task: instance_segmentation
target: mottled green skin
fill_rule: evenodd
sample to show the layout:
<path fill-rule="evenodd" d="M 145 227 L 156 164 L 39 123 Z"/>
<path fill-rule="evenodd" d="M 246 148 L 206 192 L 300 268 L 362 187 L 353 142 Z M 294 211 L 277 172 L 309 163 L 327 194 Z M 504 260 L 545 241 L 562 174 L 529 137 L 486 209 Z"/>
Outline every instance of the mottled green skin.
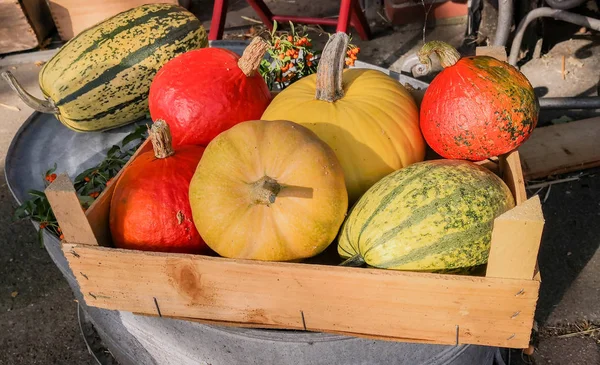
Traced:
<path fill-rule="evenodd" d="M 351 211 L 344 225 L 339 239 L 338 252 L 344 258 L 360 255 L 368 265 L 381 268 L 417 271 L 442 271 L 473 267 L 487 262 L 494 218 L 513 207 L 514 200 L 510 191 L 503 181 L 488 170 L 470 162 L 457 160 L 434 160 L 414 164 L 388 175 L 365 193 Z"/>

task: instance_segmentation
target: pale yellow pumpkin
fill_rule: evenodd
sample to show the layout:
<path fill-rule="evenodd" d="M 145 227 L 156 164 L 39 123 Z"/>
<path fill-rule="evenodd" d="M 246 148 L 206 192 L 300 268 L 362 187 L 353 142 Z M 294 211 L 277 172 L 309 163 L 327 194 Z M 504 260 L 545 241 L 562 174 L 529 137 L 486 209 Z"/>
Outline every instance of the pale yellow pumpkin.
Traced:
<path fill-rule="evenodd" d="M 347 212 L 348 200 L 342 168 L 332 149 L 307 128 L 288 121 L 245 121 L 220 134 L 209 143 L 190 183 L 189 197 L 195 225 L 206 244 L 223 257 L 276 261 L 291 261 L 315 256 L 324 250 L 335 238 Z"/>
<path fill-rule="evenodd" d="M 425 145 L 419 126 L 418 108 L 412 96 L 400 83 L 381 71 L 366 69 L 343 69 L 348 37 L 345 33 L 337 33 L 331 37 L 324 49 L 317 73 L 301 79 L 288 87 L 276 96 L 260 119 L 269 120 L 285 119 L 304 125 L 313 131 L 333 149 L 341 163 L 344 171 L 350 202 L 354 202 L 376 182 L 393 171 L 424 159 Z"/>

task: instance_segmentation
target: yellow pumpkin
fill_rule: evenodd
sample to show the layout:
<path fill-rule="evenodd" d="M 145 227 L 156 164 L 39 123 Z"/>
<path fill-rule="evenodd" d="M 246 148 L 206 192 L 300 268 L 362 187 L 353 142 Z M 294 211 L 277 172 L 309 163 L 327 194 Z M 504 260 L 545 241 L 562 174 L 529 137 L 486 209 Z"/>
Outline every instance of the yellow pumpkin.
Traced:
<path fill-rule="evenodd" d="M 194 224 L 207 245 L 220 255 L 225 257 L 274 261 L 291 261 L 315 256 L 324 250 L 335 238 L 347 212 L 348 200 L 342 168 L 332 149 L 308 129 L 289 121 L 257 121 L 243 122 L 220 134 L 208 144 L 190 183 L 189 196 Z"/>
<path fill-rule="evenodd" d="M 393 171 L 424 159 L 425 153 L 425 143 L 420 131 L 418 109 L 412 96 L 401 84 L 381 71 L 366 69 L 344 69 L 345 56 L 349 37 L 344 33 L 337 33 L 330 38 L 324 49 L 317 73 L 303 78 L 292 84 L 276 96 L 260 119 L 269 120 L 285 119 L 301 124 L 312 130 L 324 141 L 333 148 L 343 167 L 350 203 L 354 202 L 376 182 Z"/>

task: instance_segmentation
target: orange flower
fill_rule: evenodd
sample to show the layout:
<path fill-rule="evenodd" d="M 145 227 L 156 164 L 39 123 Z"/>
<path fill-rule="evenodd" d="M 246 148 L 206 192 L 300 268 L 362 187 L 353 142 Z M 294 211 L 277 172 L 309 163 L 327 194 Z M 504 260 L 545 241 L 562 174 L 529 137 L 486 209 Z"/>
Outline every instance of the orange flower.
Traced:
<path fill-rule="evenodd" d="M 52 182 L 56 179 L 57 175 L 54 173 L 50 174 L 52 175 L 47 175 L 45 178 L 47 181 L 51 183 Z"/>
<path fill-rule="evenodd" d="M 57 231 L 59 232 L 63 232 L 62 231 L 60 227 L 57 227 Z"/>
<path fill-rule="evenodd" d="M 306 62 L 307 66 L 310 66 L 308 67 L 312 66 L 312 62 L 310 60 Z"/>
<path fill-rule="evenodd" d="M 85 178 L 84 176 L 84 180 L 85 182 L 89 182 L 90 181 L 90 177 L 86 176 Z"/>
<path fill-rule="evenodd" d="M 46 222 L 41 222 L 39 226 L 40 229 L 45 229 L 47 227 L 48 223 Z"/>
<path fill-rule="evenodd" d="M 356 60 L 357 58 L 356 54 L 352 54 L 351 56 L 350 54 L 350 57 L 352 60 Z"/>
<path fill-rule="evenodd" d="M 98 192 L 93 192 L 88 195 L 93 198 L 97 198 L 98 197 L 100 193 Z"/>
<path fill-rule="evenodd" d="M 311 60 L 313 58 L 313 54 L 309 53 L 305 56 L 306 60 Z"/>
<path fill-rule="evenodd" d="M 59 239 L 62 240 L 64 239 L 64 234 L 60 234 Z"/>
<path fill-rule="evenodd" d="M 345 64 L 348 66 L 353 66 L 354 64 L 354 60 L 352 59 L 346 59 Z"/>
<path fill-rule="evenodd" d="M 353 50 L 354 55 L 355 54 L 358 54 L 360 52 L 360 48 L 359 47 L 355 47 Z"/>
<path fill-rule="evenodd" d="M 285 56 L 283 53 L 280 53 L 278 56 L 279 59 L 282 60 L 286 57 Z"/>
<path fill-rule="evenodd" d="M 290 42 L 292 42 L 293 41 L 293 37 L 290 35 L 287 36 L 287 41 Z"/>

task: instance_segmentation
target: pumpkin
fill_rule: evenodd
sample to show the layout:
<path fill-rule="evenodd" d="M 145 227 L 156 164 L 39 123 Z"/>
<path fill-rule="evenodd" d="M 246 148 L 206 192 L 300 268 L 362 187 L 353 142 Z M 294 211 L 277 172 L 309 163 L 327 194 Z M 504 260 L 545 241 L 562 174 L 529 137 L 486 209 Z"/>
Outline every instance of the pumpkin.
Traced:
<path fill-rule="evenodd" d="M 482 160 L 509 152 L 517 148 L 529 138 L 537 123 L 539 112 L 539 103 L 532 86 L 524 75 L 511 65 L 507 63 L 488 56 L 461 57 L 456 50 L 444 42 L 434 41 L 425 44 L 419 52 L 420 61 L 427 65 L 431 64 L 430 56 L 432 52 L 438 55 L 444 69 L 437 75 L 426 90 L 421 105 L 420 124 L 425 140 L 432 149 L 444 158 L 453 159 Z"/>
<path fill-rule="evenodd" d="M 173 150 L 168 125 L 162 121 L 156 121 L 150 130 L 150 134 L 153 150 L 141 154 L 125 168 L 116 183 L 111 201 L 109 217 L 110 229 L 114 245 L 119 248 L 153 251 L 185 253 L 201 253 L 206 247 L 193 222 L 188 196 L 189 183 L 205 148 L 199 146 L 184 146 Z"/>
<path fill-rule="evenodd" d="M 335 33 L 328 41 L 319 62 L 317 73 L 303 78 L 290 85 L 275 97 L 262 116 L 264 120 L 284 119 L 298 123 L 312 130 L 334 150 L 343 167 L 350 203 L 354 202 L 373 184 L 393 171 L 424 159 L 425 151 L 425 143 L 419 129 L 418 112 L 416 104 L 410 93 L 398 82 L 382 72 L 368 69 L 344 69 L 348 37 L 344 32 Z"/>
<path fill-rule="evenodd" d="M 349 260 L 346 264 L 366 263 L 371 266 L 379 268 L 416 271 L 447 271 L 474 268 L 487 262 L 494 218 L 515 206 L 513 196 L 506 184 L 497 176 L 487 169 L 468 161 L 439 159 L 420 162 L 399 170 L 385 177 L 365 193 L 353 208 L 343 226 L 338 243 L 338 252 L 341 257 Z"/>
<path fill-rule="evenodd" d="M 189 144 L 207 145 L 216 135 L 243 121 L 259 119 L 272 98 L 268 86 L 257 70 L 268 46 L 266 42 L 257 36 L 245 50 L 241 57 L 229 50 L 218 48 L 205 48 L 188 52 L 175 58 L 163 66 L 154 79 L 149 91 L 149 106 L 151 118 L 155 120 L 165 120 L 171 129 L 174 146 Z"/>
<path fill-rule="evenodd" d="M 107 130 L 146 118 L 148 111 L 148 93 L 152 79 L 161 66 L 174 57 L 190 50 L 206 47 L 208 43 L 206 32 L 201 23 L 195 16 L 184 8 L 173 4 L 146 4 L 120 13 L 84 30 L 64 45 L 41 69 L 39 75 L 39 85 L 46 100 L 36 98 L 26 92 L 7 70 L 3 75 L 26 104 L 39 112 L 55 114 L 57 119 L 70 129 L 83 132 Z"/>
<path fill-rule="evenodd" d="M 272 261 L 293 261 L 315 256 L 328 247 L 335 238 L 344 219 L 348 206 L 348 201 L 342 168 L 332 149 L 307 128 L 288 121 L 267 121 L 258 120 L 243 122 L 220 134 L 208 144 L 190 184 L 189 198 L 196 227 L 210 248 L 223 257 Z"/>

